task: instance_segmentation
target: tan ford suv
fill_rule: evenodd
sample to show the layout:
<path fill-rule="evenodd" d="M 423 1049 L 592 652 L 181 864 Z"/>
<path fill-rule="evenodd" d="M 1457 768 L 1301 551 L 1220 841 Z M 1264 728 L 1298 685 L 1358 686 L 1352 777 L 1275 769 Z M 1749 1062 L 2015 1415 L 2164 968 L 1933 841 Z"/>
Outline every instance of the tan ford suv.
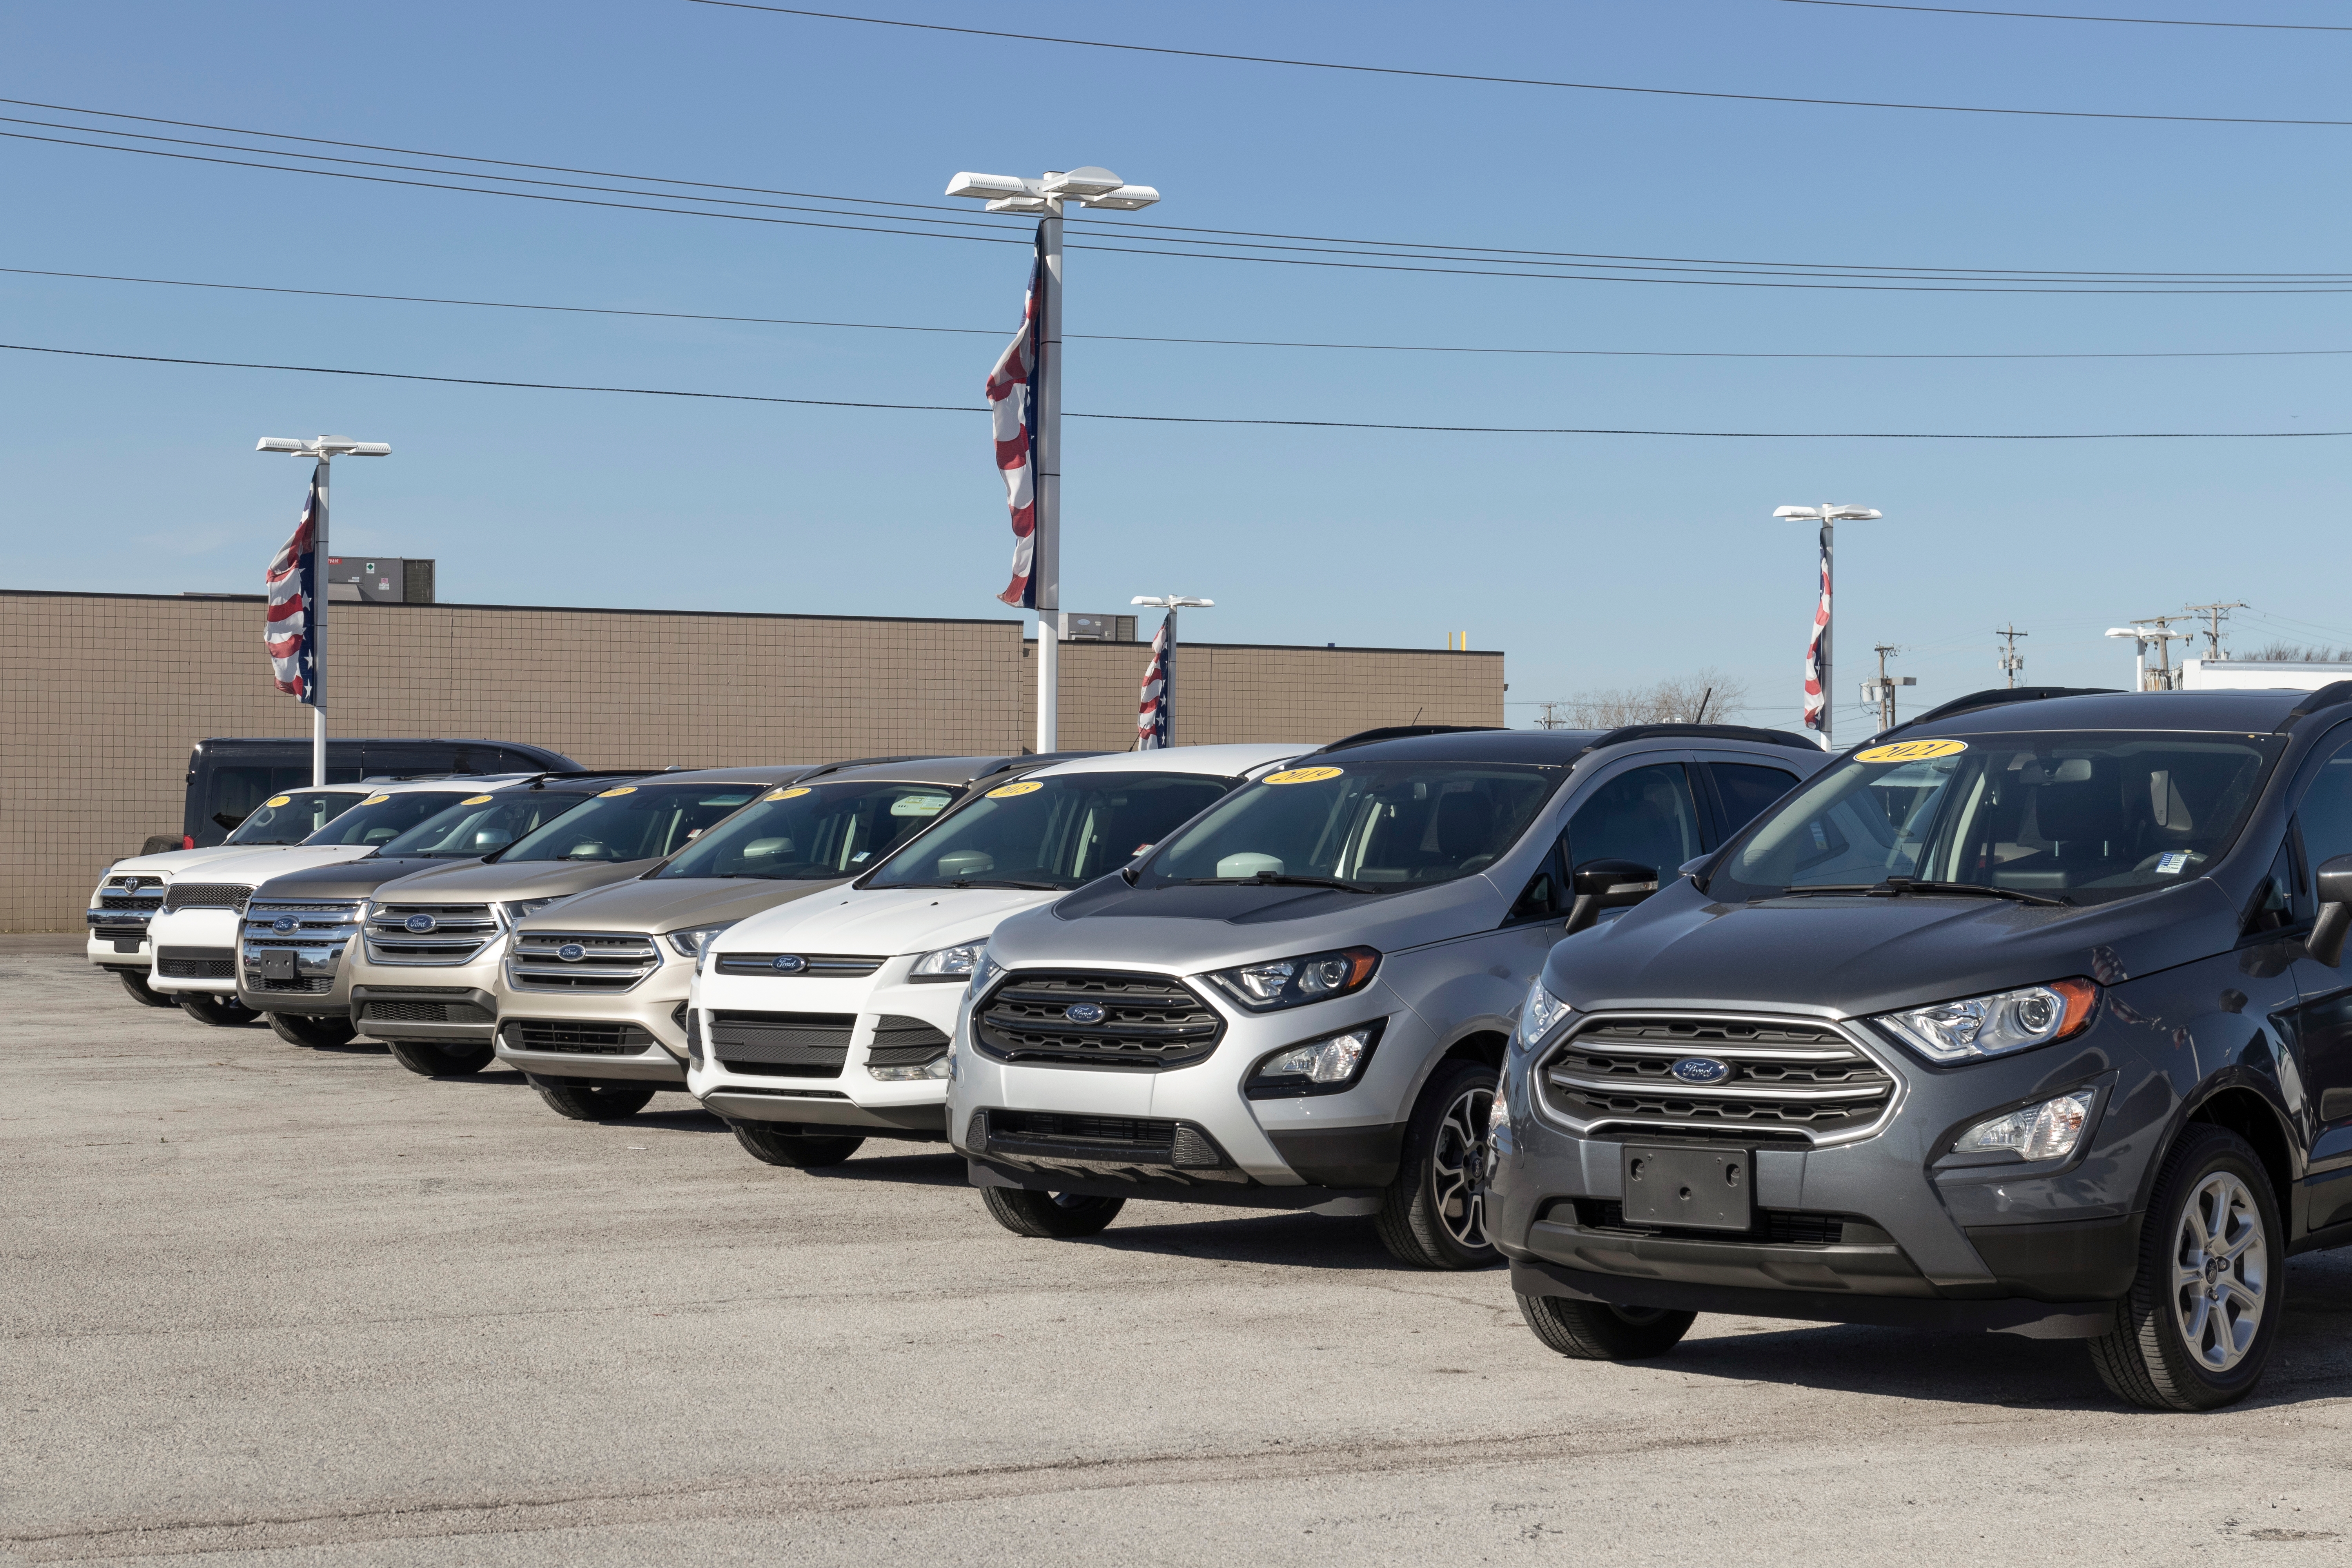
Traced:
<path fill-rule="evenodd" d="M 857 878 L 982 784 L 993 786 L 1053 758 L 988 756 L 931 759 L 825 768 L 769 791 L 641 877 L 566 900 L 516 923 L 496 978 L 497 1057 L 524 1072 L 550 1108 L 574 1120 L 632 1116 L 662 1089 L 686 1091 L 688 995 L 696 963 L 708 941 L 740 921 Z"/>
<path fill-rule="evenodd" d="M 568 899 L 640 875 L 763 793 L 812 771 L 803 764 L 652 773 L 609 787 L 487 860 L 435 868 L 383 884 L 373 894 L 348 965 L 351 1016 L 358 1033 L 385 1042 L 402 1066 L 427 1077 L 478 1072 L 492 1061 L 497 1003 L 493 989 L 508 934 L 526 915 Z"/>

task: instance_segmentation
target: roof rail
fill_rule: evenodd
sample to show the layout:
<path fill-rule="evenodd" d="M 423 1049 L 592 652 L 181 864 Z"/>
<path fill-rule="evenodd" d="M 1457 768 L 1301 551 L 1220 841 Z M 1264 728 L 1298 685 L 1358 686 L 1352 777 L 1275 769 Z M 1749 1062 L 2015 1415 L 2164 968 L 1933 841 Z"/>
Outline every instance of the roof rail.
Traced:
<path fill-rule="evenodd" d="M 1412 724 L 1409 725 L 1381 727 L 1358 732 L 1319 747 L 1319 752 L 1328 752 L 1349 747 L 1385 741 L 1428 735 L 1465 732 L 1492 732 L 1503 730 L 1502 726 L 1438 724 Z"/>
<path fill-rule="evenodd" d="M 530 788 L 539 789 L 551 781 L 576 780 L 609 777 L 641 777 L 658 773 L 661 769 L 648 768 L 616 767 L 562 771 L 548 771 L 528 775 Z"/>
<path fill-rule="evenodd" d="M 1984 689 L 1947 702 L 1879 733 L 1881 737 L 1969 711 L 2020 701 L 2032 701 L 2074 696 L 2123 694 L 2116 689 L 2042 686 Z"/>
<path fill-rule="evenodd" d="M 2275 732 L 2283 733 L 2289 730 L 2301 719 L 2315 711 L 2352 701 L 2352 680 L 2342 680 L 2327 684 L 2313 690 L 2286 717 L 2276 728 Z"/>
<path fill-rule="evenodd" d="M 1622 726 L 1603 732 L 1577 754 L 1580 757 L 1599 749 L 1637 740 L 1684 737 L 1697 739 L 1737 740 L 1818 752 L 1818 742 L 1794 732 L 1740 725 L 1668 722 Z"/>
<path fill-rule="evenodd" d="M 922 760 L 925 753 L 871 756 L 841 760 L 819 766 L 798 776 L 802 782 L 853 768 L 872 765 L 880 765 Z"/>
<path fill-rule="evenodd" d="M 1058 751 L 1042 753 L 1024 751 L 1017 755 L 1000 759 L 995 766 L 975 775 L 976 779 L 992 777 L 1003 773 L 1015 771 L 1027 772 L 1059 763 L 1110 754 L 1100 749 Z"/>

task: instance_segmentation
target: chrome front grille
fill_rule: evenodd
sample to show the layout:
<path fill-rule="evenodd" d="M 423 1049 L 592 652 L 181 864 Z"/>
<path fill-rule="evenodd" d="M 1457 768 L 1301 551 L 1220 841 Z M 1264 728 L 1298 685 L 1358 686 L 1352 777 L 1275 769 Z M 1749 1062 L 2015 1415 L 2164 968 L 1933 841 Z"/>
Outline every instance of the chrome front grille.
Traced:
<path fill-rule="evenodd" d="M 1076 1066 L 1126 1066 L 1157 1069 L 1197 1061 L 1213 1051 L 1224 1030 L 1223 1016 L 1173 978 L 1136 974 L 1058 971 L 1014 973 L 998 983 L 974 1010 L 976 1047 L 998 1059 Z"/>
<path fill-rule="evenodd" d="M 495 911 L 487 904 L 393 903 L 377 907 L 365 921 L 364 939 L 370 962 L 390 965 L 455 965 L 471 961 L 503 930 Z M 411 929 L 415 921 L 425 922 L 421 929 Z"/>
<path fill-rule="evenodd" d="M 357 933 L 360 900 L 253 900 L 247 903 L 241 932 L 244 982 L 255 991 L 315 994 L 330 991 L 348 941 Z M 283 968 L 290 958 L 291 973 Z"/>
<path fill-rule="evenodd" d="M 663 963 L 662 952 L 652 936 L 629 933 L 594 932 L 523 931 L 517 934 L 508 960 L 509 981 L 517 990 L 612 993 L 627 992 L 656 972 Z"/>
<path fill-rule="evenodd" d="M 88 926 L 122 928 L 131 931 L 140 931 L 163 906 L 164 892 L 163 880 L 161 877 L 128 875 L 108 876 L 88 911 L 86 919 Z"/>
<path fill-rule="evenodd" d="M 714 963 L 718 973 L 792 978 L 858 978 L 872 974 L 887 960 L 881 956 L 834 954 L 763 952 L 728 952 L 718 955 Z M 798 964 L 778 968 L 778 959 L 797 959 Z"/>
<path fill-rule="evenodd" d="M 1892 1104 L 1897 1087 L 1895 1079 L 1835 1026 L 1814 1020 L 1714 1014 L 1603 1015 L 1585 1018 L 1545 1059 L 1538 1079 L 1546 1108 L 1582 1129 L 1655 1130 L 1683 1136 L 1751 1142 L 1823 1143 L 1860 1136 L 1877 1127 Z M 1693 1058 L 1718 1063 L 1729 1070 L 1716 1082 L 1693 1082 L 1675 1074 L 1675 1065 Z"/>
<path fill-rule="evenodd" d="M 161 907 L 165 911 L 191 908 L 226 908 L 243 911 L 254 889 L 251 885 L 237 883 L 174 883 L 165 892 Z"/>

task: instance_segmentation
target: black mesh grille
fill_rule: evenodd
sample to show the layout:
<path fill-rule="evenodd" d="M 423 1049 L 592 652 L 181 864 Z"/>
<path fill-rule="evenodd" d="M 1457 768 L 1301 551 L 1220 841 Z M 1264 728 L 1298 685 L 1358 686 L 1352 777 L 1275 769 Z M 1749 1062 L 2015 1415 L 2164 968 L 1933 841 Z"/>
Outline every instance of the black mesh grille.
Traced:
<path fill-rule="evenodd" d="M 332 976 L 275 977 L 262 978 L 248 974 L 244 982 L 247 988 L 257 993 L 289 994 L 323 994 L 331 990 L 333 983 Z"/>
<path fill-rule="evenodd" d="M 1220 1148 L 1198 1126 L 1178 1121 L 1001 1110 L 977 1114 L 971 1141 L 991 1155 L 1071 1163 L 1118 1166 L 1166 1166 L 1182 1169 L 1215 1169 L 1228 1164 Z"/>
<path fill-rule="evenodd" d="M 651 1047 L 656 1042 L 649 1032 L 634 1024 L 531 1019 L 509 1021 L 505 1027 L 509 1046 L 521 1050 L 601 1055 L 637 1055 Z"/>
<path fill-rule="evenodd" d="M 235 979 L 235 954 L 228 951 L 187 947 L 165 947 L 156 951 L 157 973 L 167 977 L 194 979 Z"/>
<path fill-rule="evenodd" d="M 1878 1241 L 1885 1234 L 1866 1221 L 1838 1214 L 1759 1209 L 1749 1230 L 1743 1232 L 1627 1225 L 1621 1201 L 1580 1199 L 1572 1202 L 1576 1221 L 1580 1228 L 1667 1237 L 1788 1246 L 1830 1246 L 1845 1240 L 1849 1224 L 1866 1230 L 1869 1240 Z"/>
<path fill-rule="evenodd" d="M 161 897 L 160 891 L 135 897 L 110 893 L 101 895 L 99 907 L 110 910 L 126 910 L 152 912 L 159 907 Z"/>
<path fill-rule="evenodd" d="M 716 1009 L 709 1013 L 709 1050 L 729 1069 L 753 1075 L 836 1079 L 842 1073 L 855 1021 L 855 1015 L 778 1013 Z"/>
<path fill-rule="evenodd" d="M 1179 982 L 1165 977 L 1077 972 L 1031 972 L 1011 974 L 996 985 L 975 1011 L 975 1045 L 998 1059 L 1078 1065 L 1116 1065 L 1156 1068 L 1197 1061 L 1212 1052 L 1224 1031 L 1223 1017 Z"/>
<path fill-rule="evenodd" d="M 1895 1088 L 1892 1077 L 1833 1027 L 1803 1020 L 1601 1016 L 1581 1026 L 1548 1058 L 1541 1079 L 1546 1099 L 1560 1114 L 1591 1126 L 1672 1128 L 1677 1134 L 1759 1142 L 1810 1142 L 1867 1128 L 1881 1117 Z M 1723 1069 L 1713 1081 L 1691 1081 L 1675 1069 L 1696 1057 Z"/>
<path fill-rule="evenodd" d="M 194 908 L 226 908 L 243 912 L 253 890 L 249 885 L 226 883 L 179 883 L 169 887 L 162 907 L 166 910 Z"/>
<path fill-rule="evenodd" d="M 945 1056 L 950 1041 L 946 1034 L 920 1019 L 899 1016 L 884 1016 L 878 1018 L 866 1058 L 869 1067 L 908 1067 L 927 1065 Z"/>
<path fill-rule="evenodd" d="M 369 1023 L 415 1023 L 488 1024 L 495 1021 L 491 1011 L 470 1002 L 429 1002 L 370 1000 L 362 1004 L 362 1021 Z"/>

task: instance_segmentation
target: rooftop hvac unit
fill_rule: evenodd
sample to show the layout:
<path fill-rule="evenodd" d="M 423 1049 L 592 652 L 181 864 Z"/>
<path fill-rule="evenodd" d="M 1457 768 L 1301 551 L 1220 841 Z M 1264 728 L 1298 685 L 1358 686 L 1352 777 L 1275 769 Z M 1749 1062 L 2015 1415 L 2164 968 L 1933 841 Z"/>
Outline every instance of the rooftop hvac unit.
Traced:
<path fill-rule="evenodd" d="M 1136 641 L 1136 617 L 1130 615 L 1092 615 L 1071 613 L 1066 617 L 1067 630 L 1065 640 L 1092 640 L 1119 642 Z"/>
<path fill-rule="evenodd" d="M 350 556 L 329 556 L 327 573 L 330 602 L 431 604 L 436 603 L 434 559 Z"/>

